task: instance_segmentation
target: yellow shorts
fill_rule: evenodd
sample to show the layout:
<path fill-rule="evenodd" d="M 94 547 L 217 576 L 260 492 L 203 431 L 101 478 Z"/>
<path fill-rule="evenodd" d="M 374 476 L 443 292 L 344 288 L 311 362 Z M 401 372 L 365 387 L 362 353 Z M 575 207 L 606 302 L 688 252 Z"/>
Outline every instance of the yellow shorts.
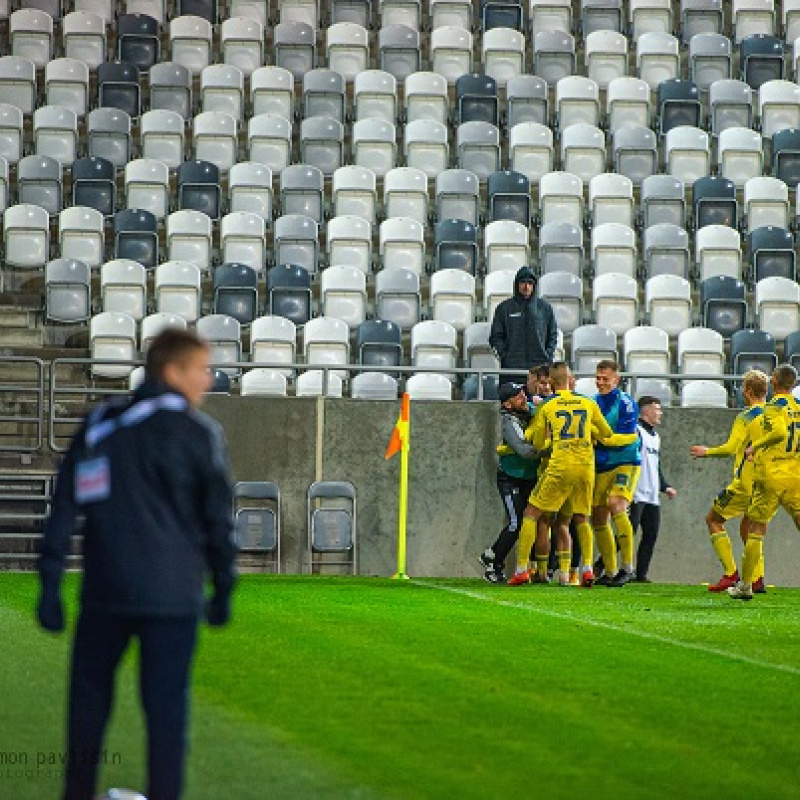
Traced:
<path fill-rule="evenodd" d="M 744 516 L 750 505 L 753 493 L 751 488 L 742 482 L 735 479 L 717 495 L 712 506 L 713 511 L 725 521 Z"/>
<path fill-rule="evenodd" d="M 571 506 L 570 515 L 575 514 L 588 515 L 591 511 L 592 490 L 594 478 L 594 469 L 573 469 L 566 471 L 548 469 L 539 481 L 530 496 L 529 503 L 542 511 L 549 513 L 559 512 L 568 502 Z"/>
<path fill-rule="evenodd" d="M 781 476 L 755 480 L 752 500 L 746 512 L 747 518 L 754 522 L 767 524 L 782 506 L 794 520 L 800 515 L 800 484 L 796 477 Z"/>
<path fill-rule="evenodd" d="M 640 466 L 622 465 L 613 470 L 602 473 L 596 473 L 593 496 L 593 507 L 607 506 L 609 498 L 613 496 L 623 497 L 628 503 L 632 502 L 633 497 L 640 474 Z"/>

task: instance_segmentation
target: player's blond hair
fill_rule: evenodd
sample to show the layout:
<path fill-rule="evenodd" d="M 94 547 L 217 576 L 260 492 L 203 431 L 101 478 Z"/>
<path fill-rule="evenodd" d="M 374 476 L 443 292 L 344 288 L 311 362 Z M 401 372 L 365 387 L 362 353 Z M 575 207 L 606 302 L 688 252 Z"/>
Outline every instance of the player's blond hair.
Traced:
<path fill-rule="evenodd" d="M 569 381 L 571 374 L 569 366 L 566 362 L 560 361 L 554 363 L 550 368 L 549 377 L 553 389 L 567 389 L 569 386 Z"/>
<path fill-rule="evenodd" d="M 790 364 L 780 364 L 773 372 L 773 378 L 776 388 L 785 391 L 789 391 L 794 387 L 797 382 L 798 376 L 797 370 Z"/>
<path fill-rule="evenodd" d="M 763 372 L 759 370 L 751 369 L 743 377 L 743 388 L 748 390 L 756 398 L 761 399 L 766 397 L 767 393 L 769 380 L 767 375 Z"/>

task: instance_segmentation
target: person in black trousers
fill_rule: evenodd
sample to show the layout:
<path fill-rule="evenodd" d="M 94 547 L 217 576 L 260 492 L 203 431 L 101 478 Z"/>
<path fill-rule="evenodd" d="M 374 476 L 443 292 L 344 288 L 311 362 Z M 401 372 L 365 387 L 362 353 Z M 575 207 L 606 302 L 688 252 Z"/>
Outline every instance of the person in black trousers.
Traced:
<path fill-rule="evenodd" d="M 642 446 L 642 457 L 641 472 L 630 510 L 631 525 L 635 534 L 640 525 L 642 530 L 642 538 L 637 552 L 635 582 L 649 583 L 648 573 L 660 527 L 660 492 L 665 493 L 669 499 L 674 499 L 677 492 L 667 481 L 661 468 L 660 455 L 660 437 L 656 429 L 661 424 L 662 412 L 660 401 L 653 396 L 643 396 L 638 400 L 639 410 L 638 431 Z"/>
<path fill-rule="evenodd" d="M 140 640 L 140 689 L 148 736 L 148 800 L 177 800 L 182 793 L 186 744 L 189 678 L 199 619 L 204 612 L 209 625 L 226 625 L 230 616 L 230 601 L 235 579 L 231 487 L 227 454 L 220 426 L 195 409 L 210 384 L 209 347 L 192 332 L 170 329 L 154 338 L 147 355 L 145 381 L 130 399 L 106 401 L 91 412 L 75 437 L 61 465 L 38 564 L 41 588 L 36 617 L 46 630 L 59 633 L 65 626 L 60 584 L 72 534 L 83 532 L 83 577 L 71 665 L 64 800 L 93 800 L 103 739 L 112 704 L 116 669 L 132 638 Z M 206 602 L 204 585 L 209 572 L 214 589 Z"/>
<path fill-rule="evenodd" d="M 523 384 L 504 383 L 499 390 L 502 442 L 498 449 L 497 487 L 505 510 L 507 522 L 493 545 L 480 554 L 479 560 L 485 569 L 484 580 L 493 583 L 505 583 L 505 561 L 518 539 L 523 513 L 535 485 L 539 462 L 538 453 L 523 437 L 530 420 L 532 407 L 529 403 Z"/>

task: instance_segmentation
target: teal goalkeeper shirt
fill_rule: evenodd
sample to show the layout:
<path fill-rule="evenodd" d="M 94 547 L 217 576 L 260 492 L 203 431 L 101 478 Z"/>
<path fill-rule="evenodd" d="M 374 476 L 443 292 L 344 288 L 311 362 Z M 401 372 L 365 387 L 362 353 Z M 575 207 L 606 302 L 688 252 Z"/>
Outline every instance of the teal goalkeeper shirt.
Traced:
<path fill-rule="evenodd" d="M 530 407 L 528 415 L 519 415 L 505 410 L 501 410 L 501 427 L 503 443 L 512 448 L 515 452 L 498 457 L 498 467 L 502 472 L 510 477 L 527 480 L 535 480 L 537 476 L 540 460 L 536 451 L 524 438 L 524 433 L 530 419 L 536 411 L 536 407 Z"/>

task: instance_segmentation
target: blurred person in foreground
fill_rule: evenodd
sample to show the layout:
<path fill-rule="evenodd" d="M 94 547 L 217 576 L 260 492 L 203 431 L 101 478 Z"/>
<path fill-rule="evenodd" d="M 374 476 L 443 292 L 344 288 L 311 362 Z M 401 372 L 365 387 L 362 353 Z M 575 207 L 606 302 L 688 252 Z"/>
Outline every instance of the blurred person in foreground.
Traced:
<path fill-rule="evenodd" d="M 227 624 L 235 578 L 231 488 L 228 459 L 222 431 L 218 424 L 196 409 L 210 385 L 209 346 L 192 332 L 170 329 L 155 337 L 147 353 L 145 382 L 129 398 L 104 401 L 89 414 L 62 461 L 38 565 L 41 587 L 36 616 L 44 629 L 59 633 L 66 627 L 60 587 L 72 535 L 83 533 L 83 579 L 71 663 L 64 800 L 90 800 L 94 797 L 105 729 L 112 707 L 116 669 L 132 638 L 139 639 L 140 693 L 148 730 L 148 800 L 177 800 L 182 794 L 186 750 L 189 676 L 201 616 L 214 626 Z M 209 599 L 205 599 L 204 582 L 209 572 L 214 586 Z"/>

